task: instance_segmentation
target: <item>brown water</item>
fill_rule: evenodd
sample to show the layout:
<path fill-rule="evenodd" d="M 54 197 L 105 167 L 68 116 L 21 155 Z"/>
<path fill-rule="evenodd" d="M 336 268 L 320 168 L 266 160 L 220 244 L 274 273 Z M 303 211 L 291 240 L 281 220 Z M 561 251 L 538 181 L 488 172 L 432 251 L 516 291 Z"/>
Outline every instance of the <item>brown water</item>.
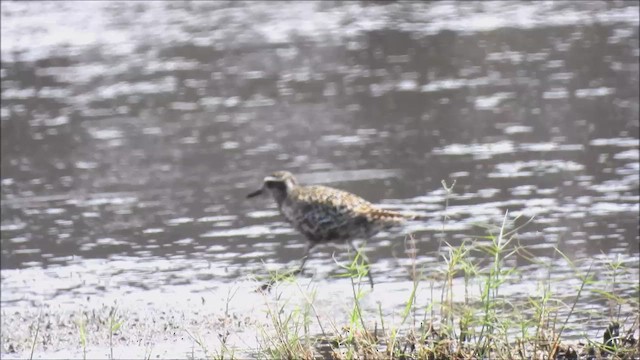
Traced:
<path fill-rule="evenodd" d="M 53 306 L 77 307 L 88 297 L 104 302 L 134 298 L 160 307 L 154 299 L 183 296 L 225 298 L 228 288 L 271 270 L 294 266 L 302 254 L 305 242 L 281 219 L 271 201 L 244 199 L 273 170 L 291 170 L 304 182 L 326 184 L 354 192 L 386 208 L 424 213 L 429 220 L 410 224 L 406 230 L 417 238 L 418 265 L 436 263 L 441 239 L 456 245 L 484 234 L 480 225 L 500 225 L 507 210 L 511 219 L 536 218 L 519 232 L 519 240 L 541 259 L 555 265 L 557 246 L 582 268 L 617 260 L 629 267 L 620 296 L 637 297 L 639 250 L 639 91 L 638 2 L 621 2 L 372 4 L 317 2 L 284 3 L 188 2 L 85 2 L 24 3 L 2 2 L 1 134 L 2 221 L 1 225 L 2 311 Z M 389 312 L 402 307 L 411 283 L 401 234 L 384 234 L 366 244 L 376 280 L 391 290 L 370 302 L 387 301 Z M 342 246 L 320 247 L 308 263 L 314 282 L 328 294 L 341 294 L 350 283 L 332 276 L 340 272 L 330 255 L 343 262 L 351 257 Z M 522 263 L 521 277 L 508 285 L 506 293 L 526 297 L 550 271 L 534 264 Z M 561 278 L 573 272 L 558 260 L 552 276 Z M 446 206 L 441 180 L 456 184 Z M 337 296 L 319 300 L 328 308 L 341 306 Z M 597 311 L 607 305 L 595 298 L 587 304 Z M 606 318 L 594 322 L 593 329 L 601 329 Z M 3 341 L 11 330 L 3 321 Z M 567 285 L 567 297 L 576 290 Z"/>

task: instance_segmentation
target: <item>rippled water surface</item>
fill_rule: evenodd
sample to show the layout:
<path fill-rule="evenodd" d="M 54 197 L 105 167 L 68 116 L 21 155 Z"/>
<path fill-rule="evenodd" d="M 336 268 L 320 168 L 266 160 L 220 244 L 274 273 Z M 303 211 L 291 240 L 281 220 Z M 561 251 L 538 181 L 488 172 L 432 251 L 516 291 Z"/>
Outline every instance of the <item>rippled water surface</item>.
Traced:
<path fill-rule="evenodd" d="M 627 268 L 620 296 L 637 295 L 639 250 L 638 47 L 638 3 L 637 2 L 486 2 L 387 4 L 312 2 L 287 3 L 285 10 L 268 3 L 206 2 L 2 2 L 1 209 L 2 308 L 35 310 L 43 304 L 75 307 L 87 299 L 160 298 L 164 296 L 226 297 L 226 289 L 272 270 L 295 266 L 304 251 L 304 240 L 283 221 L 272 201 L 244 199 L 268 172 L 290 170 L 305 183 L 320 183 L 351 191 L 387 208 L 424 214 L 427 220 L 410 223 L 403 233 L 382 234 L 366 244 L 376 280 L 389 290 L 382 298 L 389 310 L 402 307 L 411 284 L 403 234 L 412 233 L 417 243 L 417 263 L 428 273 L 443 239 L 455 246 L 485 234 L 483 225 L 500 226 L 506 213 L 519 224 L 534 219 L 519 231 L 518 241 L 538 258 L 558 263 L 552 273 L 530 261 L 516 264 L 522 275 L 508 284 L 505 293 L 526 298 L 544 278 L 569 276 L 572 270 L 553 249 L 557 247 L 580 267 L 620 260 Z M 342 271 L 335 263 L 350 261 L 346 246 L 320 246 L 309 261 L 310 277 L 332 297 L 319 302 L 331 308 L 350 281 L 332 277 Z M 455 184 L 449 197 L 440 183 Z M 606 308 L 606 303 L 594 298 L 590 306 Z"/>

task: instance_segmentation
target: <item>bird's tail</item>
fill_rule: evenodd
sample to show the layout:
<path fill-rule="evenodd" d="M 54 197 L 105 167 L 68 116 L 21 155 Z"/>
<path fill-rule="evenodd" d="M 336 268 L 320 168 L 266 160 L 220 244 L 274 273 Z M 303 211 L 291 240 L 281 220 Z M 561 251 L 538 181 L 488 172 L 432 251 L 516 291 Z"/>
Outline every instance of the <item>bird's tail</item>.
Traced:
<path fill-rule="evenodd" d="M 428 218 L 428 217 L 422 214 L 412 213 L 404 213 L 403 216 L 408 220 L 427 220 Z"/>
<path fill-rule="evenodd" d="M 403 213 L 389 210 L 381 209 L 376 209 L 369 212 L 368 215 L 372 220 L 380 220 L 384 221 L 401 223 L 407 220 L 417 220 L 425 218 L 423 215 L 410 213 L 412 214 Z"/>

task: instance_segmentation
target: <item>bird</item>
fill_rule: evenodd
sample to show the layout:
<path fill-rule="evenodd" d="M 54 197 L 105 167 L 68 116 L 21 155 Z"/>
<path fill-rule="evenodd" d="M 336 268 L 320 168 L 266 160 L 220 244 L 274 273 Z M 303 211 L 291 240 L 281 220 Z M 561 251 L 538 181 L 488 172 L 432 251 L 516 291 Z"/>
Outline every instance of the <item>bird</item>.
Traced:
<path fill-rule="evenodd" d="M 381 231 L 400 226 L 408 220 L 416 219 L 418 215 L 408 214 L 382 209 L 361 197 L 352 193 L 335 188 L 321 185 L 313 185 L 305 186 L 300 184 L 291 172 L 285 171 L 277 171 L 264 178 L 262 186 L 257 190 L 248 194 L 246 198 L 253 198 L 262 195 L 270 196 L 274 199 L 281 214 L 290 224 L 294 228 L 306 238 L 307 244 L 301 265 L 293 274 L 301 274 L 313 248 L 317 245 L 332 242 L 347 242 L 358 253 L 353 241 L 357 239 L 369 239 Z M 263 285 L 261 289 L 269 289 L 273 282 Z M 370 272 L 367 272 L 372 289 L 373 280 Z M 367 264 L 368 259 L 363 256 Z"/>

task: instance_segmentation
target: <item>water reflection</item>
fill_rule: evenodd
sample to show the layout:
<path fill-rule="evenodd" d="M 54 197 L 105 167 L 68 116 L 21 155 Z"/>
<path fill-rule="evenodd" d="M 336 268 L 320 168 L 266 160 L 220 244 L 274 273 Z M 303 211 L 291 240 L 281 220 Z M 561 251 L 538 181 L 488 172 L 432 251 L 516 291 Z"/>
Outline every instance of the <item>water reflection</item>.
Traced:
<path fill-rule="evenodd" d="M 294 3 L 290 12 L 280 12 L 266 4 L 236 5 L 222 2 L 166 3 L 2 3 L 2 162 L 2 305 L 34 304 L 45 299 L 72 303 L 79 295 L 106 295 L 116 286 L 123 292 L 187 285 L 190 291 L 198 292 L 294 261 L 301 255 L 303 243 L 269 203 L 244 202 L 246 191 L 275 169 L 291 170 L 307 183 L 330 184 L 358 194 L 391 209 L 421 212 L 429 218 L 406 228 L 417 237 L 419 261 L 433 261 L 441 237 L 455 245 L 481 233 L 476 224 L 499 224 L 507 209 L 514 216 L 535 217 L 535 221 L 521 231 L 520 240 L 542 258 L 551 256 L 555 245 L 576 259 L 620 255 L 636 270 L 640 252 L 638 248 L 638 7 L 631 2 L 583 3 L 440 3 L 383 5 Z M 388 283 L 407 279 L 401 252 L 395 247 L 401 235 L 390 234 L 369 245 L 369 254 Z M 329 246 L 310 262 L 320 272 L 335 273 Z M 454 193 L 447 197 L 439 181 L 456 182 Z M 443 232 L 443 215 L 450 217 Z"/>

